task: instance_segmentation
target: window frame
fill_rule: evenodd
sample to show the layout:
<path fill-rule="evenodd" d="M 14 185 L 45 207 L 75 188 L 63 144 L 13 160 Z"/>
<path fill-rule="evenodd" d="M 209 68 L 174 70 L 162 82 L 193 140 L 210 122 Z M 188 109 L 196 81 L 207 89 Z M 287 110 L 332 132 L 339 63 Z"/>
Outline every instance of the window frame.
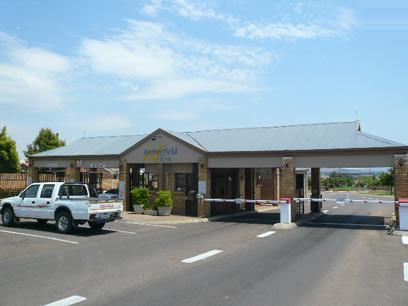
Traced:
<path fill-rule="evenodd" d="M 31 185 L 21 193 L 20 198 L 24 198 L 23 199 L 27 198 L 34 199 L 32 198 L 37 198 L 38 196 L 39 191 L 40 187 L 40 184 L 33 184 Z M 27 191 L 32 188 L 34 188 L 37 187 L 37 189 L 36 193 L 34 197 L 28 197 L 27 195 Z"/>
<path fill-rule="evenodd" d="M 40 195 L 39 197 L 44 199 L 48 199 L 52 198 L 55 188 L 55 184 L 44 184 L 41 190 Z M 44 192 L 46 187 L 49 187 L 52 186 L 51 193 L 52 194 L 48 197 L 43 196 L 43 192 Z"/>

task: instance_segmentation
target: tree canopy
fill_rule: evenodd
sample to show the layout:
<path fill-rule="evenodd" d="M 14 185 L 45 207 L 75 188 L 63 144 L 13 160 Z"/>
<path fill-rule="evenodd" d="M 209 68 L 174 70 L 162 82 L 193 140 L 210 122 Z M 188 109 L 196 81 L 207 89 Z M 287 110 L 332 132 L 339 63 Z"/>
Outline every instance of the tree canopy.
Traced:
<path fill-rule="evenodd" d="M 16 147 L 16 143 L 11 137 L 7 136 L 7 132 L 6 127 L 3 127 L 0 133 L 0 172 L 18 172 L 20 169 L 19 163 L 19 159 Z"/>
<path fill-rule="evenodd" d="M 51 129 L 47 128 L 42 128 L 44 129 L 41 129 L 38 135 L 33 142 L 33 143 L 28 145 L 27 150 L 23 152 L 27 158 L 32 155 L 38 153 L 49 150 L 57 148 L 63 146 L 65 146 L 65 141 L 60 139 L 58 133 L 54 133 Z"/>

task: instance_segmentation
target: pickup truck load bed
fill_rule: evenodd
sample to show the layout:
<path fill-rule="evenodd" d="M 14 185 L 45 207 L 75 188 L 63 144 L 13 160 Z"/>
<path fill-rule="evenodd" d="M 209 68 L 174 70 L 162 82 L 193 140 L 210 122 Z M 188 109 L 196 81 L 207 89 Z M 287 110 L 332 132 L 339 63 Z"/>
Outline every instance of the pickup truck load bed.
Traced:
<path fill-rule="evenodd" d="M 17 196 L 4 199 L 0 201 L 0 211 L 2 215 L 2 221 L 5 226 L 12 226 L 22 218 L 37 219 L 39 223 L 45 223 L 49 220 L 56 220 L 57 231 L 61 233 L 68 233 L 79 224 L 83 224 L 87 222 L 92 229 L 102 229 L 106 222 L 110 222 L 121 218 L 123 207 L 122 201 L 90 198 L 88 186 L 84 184 L 55 182 L 48 182 L 46 183 L 34 183 L 29 186 Z"/>

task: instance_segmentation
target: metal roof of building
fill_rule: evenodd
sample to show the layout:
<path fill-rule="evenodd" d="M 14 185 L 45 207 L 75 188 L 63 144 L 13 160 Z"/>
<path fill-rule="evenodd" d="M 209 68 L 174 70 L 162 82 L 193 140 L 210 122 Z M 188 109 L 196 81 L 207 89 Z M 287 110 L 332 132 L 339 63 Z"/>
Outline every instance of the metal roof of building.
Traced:
<path fill-rule="evenodd" d="M 403 144 L 361 132 L 359 122 L 326 123 L 256 128 L 243 128 L 186 132 L 180 132 L 164 131 L 201 150 L 211 152 L 247 152 L 280 151 L 328 150 L 345 149 L 383 148 L 392 147 L 405 147 Z M 67 156 L 87 156 L 110 155 L 120 155 L 149 135 L 129 135 L 127 136 L 115 136 L 82 138 L 67 146 L 33 155 L 34 157 Z"/>
<path fill-rule="evenodd" d="M 51 150 L 42 152 L 37 154 L 32 155 L 35 157 L 68 156 L 88 156 L 111 155 L 119 155 L 127 149 L 138 142 L 143 139 L 147 135 L 127 135 L 123 136 L 112 136 L 90 137 L 82 138 L 68 145 Z"/>
<path fill-rule="evenodd" d="M 360 131 L 359 122 L 343 122 L 337 123 L 310 124 L 272 127 L 256 128 L 247 128 L 216 130 L 190 132 L 186 133 L 195 140 L 209 152 L 231 152 L 235 151 L 242 152 L 269 151 L 290 151 L 313 150 L 350 149 L 373 148 L 398 147 L 405 145 L 396 142 L 371 135 Z"/>

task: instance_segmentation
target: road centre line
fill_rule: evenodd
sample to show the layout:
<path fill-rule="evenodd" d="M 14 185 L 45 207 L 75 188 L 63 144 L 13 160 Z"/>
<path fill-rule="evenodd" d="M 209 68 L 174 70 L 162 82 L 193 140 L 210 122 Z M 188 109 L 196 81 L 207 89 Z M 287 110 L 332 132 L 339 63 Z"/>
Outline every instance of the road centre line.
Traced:
<path fill-rule="evenodd" d="M 404 245 L 408 245 L 408 236 L 402 236 L 401 238 L 402 242 Z"/>
<path fill-rule="evenodd" d="M 336 206 L 334 207 L 333 208 L 333 209 L 337 209 L 339 207 Z"/>
<path fill-rule="evenodd" d="M 259 238 L 264 238 L 268 236 L 272 235 L 276 233 L 275 231 L 269 231 L 267 232 L 266 232 L 262 234 L 255 236 Z"/>
<path fill-rule="evenodd" d="M 170 228 L 175 229 L 178 227 L 173 226 L 157 224 L 153 224 L 137 222 L 128 221 L 124 221 L 125 223 L 139 225 L 150 226 L 155 227 Z"/>
<path fill-rule="evenodd" d="M 62 239 L 50 237 L 38 235 L 18 232 L 4 230 L 0 230 L 0 232 L 18 235 L 31 237 L 38 238 L 46 239 L 55 241 L 67 243 L 72 244 L 79 244 L 78 242 Z"/>
<path fill-rule="evenodd" d="M 407 262 L 403 264 L 404 274 L 404 281 L 408 282 L 408 264 Z"/>
<path fill-rule="evenodd" d="M 327 214 L 329 210 L 323 210 L 322 212 L 323 214 Z"/>
<path fill-rule="evenodd" d="M 198 256 L 191 257 L 183 260 L 180 262 L 187 263 L 193 263 L 197 261 L 205 260 L 207 258 L 223 252 L 222 250 L 213 250 L 211 251 L 197 255 Z"/>
<path fill-rule="evenodd" d="M 84 301 L 87 300 L 85 297 L 83 297 L 75 295 L 67 298 L 56 301 L 45 305 L 43 306 L 68 306 L 76 304 Z"/>

